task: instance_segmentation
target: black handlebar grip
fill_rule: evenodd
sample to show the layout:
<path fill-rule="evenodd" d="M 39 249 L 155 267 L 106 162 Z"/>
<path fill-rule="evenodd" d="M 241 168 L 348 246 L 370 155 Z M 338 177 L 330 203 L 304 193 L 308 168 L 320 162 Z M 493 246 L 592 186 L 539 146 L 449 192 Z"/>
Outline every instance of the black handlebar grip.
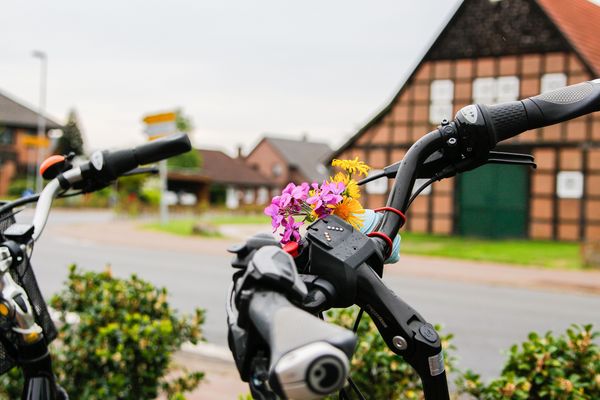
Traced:
<path fill-rule="evenodd" d="M 99 177 L 107 181 L 111 181 L 116 179 L 123 174 L 141 165 L 148 164 L 184 153 L 191 149 L 191 144 L 189 138 L 186 134 L 176 134 L 144 144 L 132 149 L 119 150 L 110 152 L 106 151 L 102 152 L 100 156 L 93 154 L 91 158 L 91 163 L 98 172 Z"/>
<path fill-rule="evenodd" d="M 543 127 L 565 121 L 596 111 L 600 111 L 600 79 L 573 85 L 542 94 L 519 101 L 515 101 L 491 106 L 479 105 L 486 120 L 491 138 L 494 144 L 517 135 L 527 130 Z"/>
<path fill-rule="evenodd" d="M 269 382 L 274 391 L 285 398 L 312 398 L 316 395 L 323 396 L 340 389 L 344 384 L 348 371 L 348 359 L 352 356 L 356 342 L 356 336 L 350 331 L 336 325 L 330 324 L 296 307 L 288 301 L 284 295 L 274 291 L 258 290 L 253 295 L 249 305 L 248 314 L 253 325 L 270 349 L 270 363 Z"/>
<path fill-rule="evenodd" d="M 133 150 L 135 154 L 138 165 L 149 164 L 187 152 L 191 149 L 191 144 L 188 136 L 182 133 L 166 137 L 138 146 Z"/>

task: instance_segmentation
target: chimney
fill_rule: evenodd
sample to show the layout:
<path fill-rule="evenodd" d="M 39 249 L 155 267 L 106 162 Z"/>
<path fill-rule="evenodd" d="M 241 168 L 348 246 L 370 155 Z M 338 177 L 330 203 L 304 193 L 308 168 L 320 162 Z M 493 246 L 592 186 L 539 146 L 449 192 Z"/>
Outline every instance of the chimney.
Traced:
<path fill-rule="evenodd" d="M 308 142 L 308 134 L 307 132 L 303 132 L 301 135 L 301 140 L 304 142 Z"/>
<path fill-rule="evenodd" d="M 237 158 L 242 161 L 246 158 L 243 155 L 242 147 L 243 146 L 239 145 L 237 147 Z"/>

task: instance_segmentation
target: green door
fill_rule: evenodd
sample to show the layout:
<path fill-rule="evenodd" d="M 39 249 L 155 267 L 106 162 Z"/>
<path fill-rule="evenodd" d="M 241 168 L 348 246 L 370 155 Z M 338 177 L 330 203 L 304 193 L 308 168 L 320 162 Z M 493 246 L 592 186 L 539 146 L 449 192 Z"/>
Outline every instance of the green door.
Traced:
<path fill-rule="evenodd" d="M 528 167 L 508 165 L 496 165 L 490 164 L 478 168 L 472 171 L 459 175 L 457 195 L 458 233 L 463 235 L 493 238 L 526 237 L 527 233 L 528 195 L 529 189 L 529 176 Z"/>

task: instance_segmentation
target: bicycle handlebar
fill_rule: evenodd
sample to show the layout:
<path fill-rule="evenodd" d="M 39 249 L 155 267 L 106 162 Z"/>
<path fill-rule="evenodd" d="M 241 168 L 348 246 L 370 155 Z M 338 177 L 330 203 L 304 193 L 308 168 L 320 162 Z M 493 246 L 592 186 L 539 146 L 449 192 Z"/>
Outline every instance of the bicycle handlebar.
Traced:
<path fill-rule="evenodd" d="M 191 144 L 187 134 L 177 134 L 150 142 L 136 147 L 132 149 L 128 149 L 113 151 L 107 151 L 97 152 L 92 155 L 90 162 L 97 172 L 99 178 L 109 181 L 114 180 L 123 174 L 141 165 L 152 163 L 184 153 L 191 149 Z"/>
<path fill-rule="evenodd" d="M 93 153 L 89 162 L 85 163 L 78 167 L 66 171 L 49 182 L 40 194 L 35 211 L 33 222 L 34 229 L 33 240 L 37 240 L 40 236 L 46 223 L 53 200 L 61 190 L 65 190 L 77 183 L 87 179 L 100 181 L 105 185 L 141 165 L 159 161 L 188 151 L 192 148 L 188 136 L 184 134 L 179 134 L 156 140 L 152 142 L 138 146 L 134 148 L 114 151 L 105 151 Z"/>
<path fill-rule="evenodd" d="M 478 105 L 488 125 L 490 140 L 494 145 L 499 142 L 508 139 L 528 130 L 543 127 L 565 121 L 596 111 L 600 111 L 600 79 L 572 85 L 522 100 L 488 106 L 484 105 Z"/>

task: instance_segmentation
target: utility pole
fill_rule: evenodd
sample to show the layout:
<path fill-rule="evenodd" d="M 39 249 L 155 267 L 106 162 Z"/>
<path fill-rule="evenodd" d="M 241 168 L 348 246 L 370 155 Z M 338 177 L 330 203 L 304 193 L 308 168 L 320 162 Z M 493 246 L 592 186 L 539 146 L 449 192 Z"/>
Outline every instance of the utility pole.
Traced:
<path fill-rule="evenodd" d="M 41 192 L 42 188 L 43 180 L 38 170 L 39 165 L 42 163 L 45 151 L 43 145 L 45 137 L 45 117 L 44 117 L 46 101 L 46 88 L 47 66 L 47 57 L 46 53 L 37 50 L 33 52 L 33 57 L 40 59 L 40 87 L 39 98 L 38 123 L 37 133 L 38 145 L 36 162 L 34 170 L 35 180 L 36 184 L 35 191 L 37 193 Z"/>

